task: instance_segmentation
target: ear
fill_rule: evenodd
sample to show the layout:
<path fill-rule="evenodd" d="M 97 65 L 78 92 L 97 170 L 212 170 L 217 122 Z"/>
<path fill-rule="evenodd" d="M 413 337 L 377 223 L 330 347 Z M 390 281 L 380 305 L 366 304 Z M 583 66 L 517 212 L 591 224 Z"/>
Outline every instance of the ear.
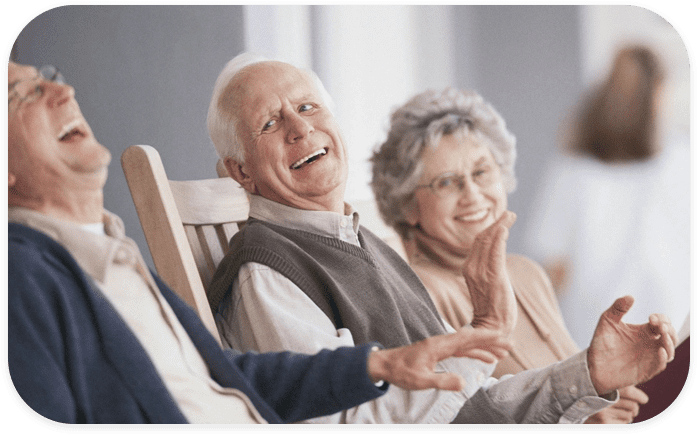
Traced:
<path fill-rule="evenodd" d="M 16 182 L 16 176 L 10 172 L 8 172 L 8 187 L 13 188 Z"/>
<path fill-rule="evenodd" d="M 242 187 L 250 193 L 256 194 L 256 187 L 254 181 L 251 176 L 247 174 L 246 170 L 244 166 L 240 164 L 231 157 L 227 157 L 223 159 L 223 163 L 229 176 L 239 183 Z"/>

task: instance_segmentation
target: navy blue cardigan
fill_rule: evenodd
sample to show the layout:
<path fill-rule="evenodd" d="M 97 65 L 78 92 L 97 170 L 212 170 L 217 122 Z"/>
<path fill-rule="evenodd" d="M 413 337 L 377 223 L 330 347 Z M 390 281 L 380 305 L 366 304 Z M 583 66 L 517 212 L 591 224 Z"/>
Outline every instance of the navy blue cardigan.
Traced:
<path fill-rule="evenodd" d="M 42 233 L 21 225 L 10 223 L 8 231 L 8 355 L 10 375 L 18 394 L 37 413 L 58 422 L 83 423 L 186 423 L 186 419 L 169 393 L 141 345 L 111 305 L 94 286 L 73 258 L 61 245 Z M 341 411 L 382 395 L 387 387 L 375 388 L 366 372 L 366 358 L 372 344 L 321 352 L 313 356 L 290 353 L 247 354 L 221 349 L 199 320 L 197 315 L 153 274 L 160 289 L 209 367 L 212 379 L 222 386 L 238 389 L 248 397 L 263 417 L 270 423 L 292 422 Z"/>

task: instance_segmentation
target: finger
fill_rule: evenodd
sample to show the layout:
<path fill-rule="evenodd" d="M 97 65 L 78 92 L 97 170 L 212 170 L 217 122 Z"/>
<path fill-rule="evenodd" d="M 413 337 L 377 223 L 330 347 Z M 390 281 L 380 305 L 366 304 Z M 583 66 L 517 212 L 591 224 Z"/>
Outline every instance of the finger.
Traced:
<path fill-rule="evenodd" d="M 670 325 L 664 324 L 663 323 L 661 339 L 663 348 L 667 354 L 667 363 L 673 361 L 675 356 L 675 341 L 672 336 L 666 329 L 673 330 Z"/>
<path fill-rule="evenodd" d="M 674 338 L 675 334 L 673 327 L 669 324 L 657 321 L 657 317 L 654 314 L 650 316 L 650 321 L 646 324 L 643 325 L 643 331 L 649 340 L 659 340 L 659 345 L 666 352 L 667 362 L 671 362 L 674 358 L 675 354 L 675 342 Z"/>
<path fill-rule="evenodd" d="M 505 210 L 498 220 L 497 223 L 503 225 L 507 228 L 511 228 L 511 227 L 514 223 L 516 221 L 517 217 L 515 213 L 508 210 Z"/>
<path fill-rule="evenodd" d="M 487 252 L 485 258 L 506 258 L 506 242 L 509 236 L 509 230 L 515 221 L 517 216 L 512 212 L 505 210 L 498 220 L 487 229 L 487 236 L 491 241 L 483 246 L 483 250 Z"/>
<path fill-rule="evenodd" d="M 421 389 L 435 388 L 437 389 L 453 391 L 459 391 L 465 388 L 465 382 L 463 378 L 458 375 L 451 373 L 438 373 L 428 377 L 424 388 L 418 388 Z"/>
<path fill-rule="evenodd" d="M 634 302 L 634 298 L 629 295 L 625 296 L 617 299 L 610 308 L 606 310 L 605 314 L 609 320 L 615 323 L 619 323 L 624 315 L 627 313 L 632 306 Z"/>
<path fill-rule="evenodd" d="M 505 350 L 491 350 L 493 351 L 482 349 L 471 349 L 460 356 L 471 358 L 478 359 L 485 362 L 489 364 L 495 363 L 501 359 L 506 358 L 509 354 L 509 352 Z"/>
<path fill-rule="evenodd" d="M 623 399 L 630 400 L 635 402 L 639 404 L 646 404 L 649 400 L 649 396 L 645 392 L 638 388 L 634 386 L 630 386 L 624 388 L 619 391 L 622 400 Z"/>
<path fill-rule="evenodd" d="M 480 287 L 493 280 L 506 274 L 506 243 L 509 231 L 507 227 L 500 224 L 496 223 L 480 234 L 471 248 L 466 261 L 462 270 L 465 279 L 471 294 L 476 293 Z M 474 299 L 473 303 L 476 307 L 476 312 L 478 305 L 478 298 L 473 296 Z M 485 291 L 484 288 L 479 291 Z"/>
<path fill-rule="evenodd" d="M 470 327 L 465 327 L 455 333 L 431 337 L 429 345 L 432 350 L 431 354 L 435 356 L 439 361 L 449 357 L 468 357 L 480 359 L 489 363 L 494 362 L 498 359 L 505 358 L 512 346 L 510 341 L 502 337 L 500 332 L 483 329 L 474 329 Z"/>
<path fill-rule="evenodd" d="M 615 424 L 624 424 L 631 423 L 635 415 L 630 411 L 626 409 L 615 406 L 615 404 L 608 408 L 610 420 L 608 423 Z"/>
<path fill-rule="evenodd" d="M 649 318 L 649 323 L 658 326 L 663 324 L 667 325 L 667 331 L 675 345 L 679 344 L 678 343 L 678 336 L 676 331 L 671 322 L 667 316 L 663 314 L 652 314 Z M 661 333 L 661 328 L 659 328 L 657 333 Z"/>
<path fill-rule="evenodd" d="M 617 402 L 612 406 L 629 413 L 633 417 L 637 416 L 639 412 L 640 406 L 637 402 L 630 400 L 620 398 L 618 402 Z"/>
<path fill-rule="evenodd" d="M 513 224 L 516 220 L 516 214 L 506 209 L 500 218 L 480 233 L 476 237 L 470 250 L 468 257 L 475 260 L 488 257 L 482 255 L 489 251 L 491 246 L 493 243 L 497 233 L 503 229 L 507 230 L 505 234 L 508 238 L 508 230 Z"/>

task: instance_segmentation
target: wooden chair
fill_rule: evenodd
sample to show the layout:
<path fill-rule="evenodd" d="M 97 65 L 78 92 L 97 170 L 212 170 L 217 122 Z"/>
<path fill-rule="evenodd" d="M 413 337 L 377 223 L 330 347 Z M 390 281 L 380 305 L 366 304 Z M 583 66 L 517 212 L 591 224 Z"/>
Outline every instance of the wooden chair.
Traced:
<path fill-rule="evenodd" d="M 217 266 L 227 252 L 229 240 L 247 220 L 249 209 L 249 202 L 246 192 L 238 183 L 228 177 L 219 161 L 217 169 L 220 178 L 188 181 L 168 181 L 159 153 L 153 147 L 146 145 L 135 145 L 128 148 L 121 156 L 122 167 L 156 268 L 158 274 L 179 296 L 196 310 L 205 325 L 220 342 L 219 337 L 206 295 L 206 291 Z"/>

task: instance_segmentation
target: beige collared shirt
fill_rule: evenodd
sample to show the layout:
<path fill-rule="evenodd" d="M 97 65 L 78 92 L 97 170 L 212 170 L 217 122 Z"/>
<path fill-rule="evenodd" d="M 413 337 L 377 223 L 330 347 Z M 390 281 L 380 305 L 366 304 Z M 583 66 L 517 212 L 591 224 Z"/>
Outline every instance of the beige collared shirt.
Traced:
<path fill-rule="evenodd" d="M 105 210 L 104 217 L 104 233 L 69 222 L 55 219 L 31 210 L 10 206 L 7 220 L 25 225 L 44 233 L 65 247 L 113 305 L 142 345 L 186 419 L 192 423 L 266 423 L 246 396 L 235 389 L 221 387 L 211 379 L 206 365 L 169 305 L 159 291 L 134 241 L 126 236 L 121 219 Z"/>

